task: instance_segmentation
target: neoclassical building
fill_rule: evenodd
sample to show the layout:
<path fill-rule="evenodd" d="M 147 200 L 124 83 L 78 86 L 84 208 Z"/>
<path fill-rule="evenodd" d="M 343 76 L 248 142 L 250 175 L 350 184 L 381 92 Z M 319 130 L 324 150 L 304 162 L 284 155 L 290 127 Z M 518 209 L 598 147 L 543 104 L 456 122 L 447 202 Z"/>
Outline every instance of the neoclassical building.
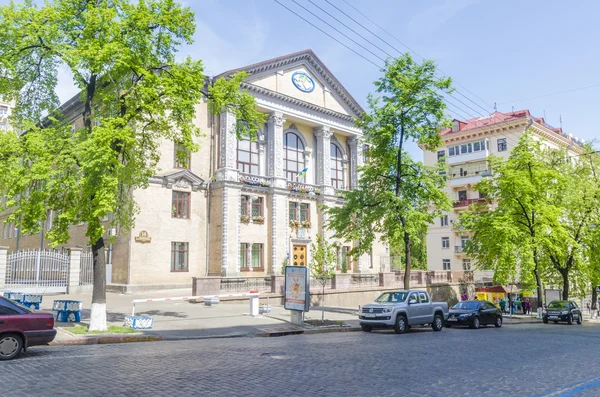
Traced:
<path fill-rule="evenodd" d="M 198 103 L 195 121 L 204 134 L 198 141 L 200 149 L 196 152 L 176 155 L 181 150 L 176 143 L 166 140 L 161 142 L 160 170 L 150 181 L 149 187 L 132 193 L 140 208 L 133 230 L 127 235 L 117 232 L 116 242 L 111 246 L 112 284 L 123 289 L 189 286 L 192 277 L 212 276 L 233 277 L 263 276 L 280 273 L 287 260 L 292 265 L 307 266 L 311 260 L 311 244 L 319 232 L 331 240 L 331 234 L 323 228 L 326 220 L 321 207 L 339 205 L 341 200 L 339 192 L 356 186 L 363 161 L 362 133 L 353 122 L 363 111 L 358 103 L 310 49 L 226 72 L 209 79 L 209 83 L 242 70 L 249 74 L 242 87 L 254 95 L 260 111 L 269 115 L 256 141 L 236 140 L 234 115 L 226 112 L 217 117 L 209 114 L 206 103 Z M 360 273 L 378 272 L 384 257 L 389 255 L 386 247 L 379 242 L 368 254 L 353 259 L 347 255 L 356 242 L 335 240 L 339 265 L 346 261 L 349 272 Z M 74 226 L 72 245 L 85 246 L 84 225 Z M 39 246 L 39 236 L 21 236 L 21 248 Z M 77 97 L 63 105 L 64 113 L 72 112 L 77 123 Z M 5 238 L 0 244 L 14 248 L 14 239 Z M 187 156 L 188 162 L 178 161 Z"/>

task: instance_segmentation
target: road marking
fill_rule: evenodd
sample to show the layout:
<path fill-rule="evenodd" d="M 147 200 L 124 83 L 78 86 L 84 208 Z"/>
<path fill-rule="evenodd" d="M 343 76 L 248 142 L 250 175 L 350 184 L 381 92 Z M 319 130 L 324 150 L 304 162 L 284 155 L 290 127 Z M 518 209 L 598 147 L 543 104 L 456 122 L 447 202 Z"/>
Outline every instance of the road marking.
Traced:
<path fill-rule="evenodd" d="M 543 397 L 570 397 L 592 388 L 600 387 L 600 378 L 596 377 L 592 377 L 594 378 L 589 378 L 577 383 L 572 384 L 562 389 L 552 392 L 548 394 L 544 394 Z"/>

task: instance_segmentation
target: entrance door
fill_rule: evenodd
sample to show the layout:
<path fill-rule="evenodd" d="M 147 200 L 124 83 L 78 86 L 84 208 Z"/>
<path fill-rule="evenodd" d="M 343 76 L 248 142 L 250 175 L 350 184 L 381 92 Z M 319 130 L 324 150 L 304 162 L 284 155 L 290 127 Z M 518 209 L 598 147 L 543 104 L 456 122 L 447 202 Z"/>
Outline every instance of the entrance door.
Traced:
<path fill-rule="evenodd" d="M 291 264 L 294 266 L 306 266 L 307 264 L 307 246 L 305 245 L 293 245 L 292 262 Z"/>

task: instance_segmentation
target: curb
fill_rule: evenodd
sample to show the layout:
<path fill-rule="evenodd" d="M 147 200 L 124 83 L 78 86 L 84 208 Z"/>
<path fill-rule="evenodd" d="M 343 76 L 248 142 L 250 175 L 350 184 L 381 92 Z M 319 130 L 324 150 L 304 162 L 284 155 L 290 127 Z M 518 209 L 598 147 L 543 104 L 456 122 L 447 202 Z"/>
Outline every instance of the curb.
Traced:
<path fill-rule="evenodd" d="M 131 336 L 116 335 L 112 336 L 95 336 L 77 337 L 70 339 L 62 340 L 58 341 L 56 340 L 50 343 L 50 346 L 60 346 L 83 345 L 110 344 L 140 342 L 161 341 L 165 339 L 162 336 L 146 335 Z"/>

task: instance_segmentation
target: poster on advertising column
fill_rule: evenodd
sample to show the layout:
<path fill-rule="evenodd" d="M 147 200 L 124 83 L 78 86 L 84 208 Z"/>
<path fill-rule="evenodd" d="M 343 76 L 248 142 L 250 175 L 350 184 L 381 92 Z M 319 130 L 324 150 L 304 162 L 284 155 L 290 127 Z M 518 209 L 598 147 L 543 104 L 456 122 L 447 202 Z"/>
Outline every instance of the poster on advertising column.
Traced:
<path fill-rule="evenodd" d="M 309 299 L 308 276 L 308 268 L 301 266 L 285 266 L 285 293 L 284 308 L 288 310 L 307 311 L 309 310 Z"/>

